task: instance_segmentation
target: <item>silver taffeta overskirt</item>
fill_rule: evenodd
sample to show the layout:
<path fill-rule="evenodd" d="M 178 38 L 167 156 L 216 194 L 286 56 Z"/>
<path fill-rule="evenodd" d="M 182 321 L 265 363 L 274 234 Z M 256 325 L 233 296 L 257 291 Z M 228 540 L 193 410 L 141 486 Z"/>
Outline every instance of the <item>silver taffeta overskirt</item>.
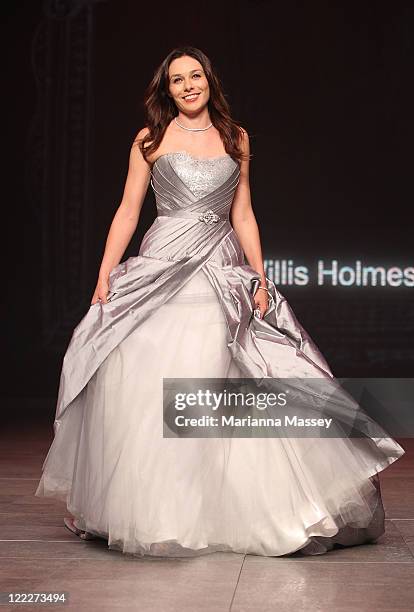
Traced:
<path fill-rule="evenodd" d="M 345 392 L 341 392 L 325 359 L 296 318 L 285 298 L 268 278 L 272 298 L 264 319 L 253 316 L 254 302 L 252 295 L 261 277 L 245 261 L 245 257 L 228 218 L 240 175 L 239 165 L 229 156 L 200 160 L 183 151 L 162 155 L 153 165 L 151 183 L 156 199 L 157 217 L 143 238 L 138 256 L 127 259 L 111 270 L 108 304 L 94 303 L 74 330 L 63 361 L 54 427 L 55 437 L 44 462 L 42 476 L 35 495 L 60 498 L 76 518 L 76 525 L 108 540 L 108 547 L 139 555 L 192 556 L 221 550 L 264 555 L 284 555 L 299 551 L 306 554 L 321 554 L 338 544 L 346 546 L 375 540 L 384 532 L 384 514 L 377 474 L 405 453 L 401 446 L 377 425 Z M 162 437 L 162 378 L 176 376 L 200 377 L 247 377 L 266 381 L 272 379 L 323 380 L 337 391 L 330 412 L 344 422 L 354 422 L 363 436 L 328 438 L 240 438 L 178 439 Z"/>

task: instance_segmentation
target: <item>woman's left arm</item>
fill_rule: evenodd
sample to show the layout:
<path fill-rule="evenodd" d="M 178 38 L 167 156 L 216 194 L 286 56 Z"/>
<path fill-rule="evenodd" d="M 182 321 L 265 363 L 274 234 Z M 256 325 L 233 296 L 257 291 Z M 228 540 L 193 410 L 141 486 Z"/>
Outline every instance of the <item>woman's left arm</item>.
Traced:
<path fill-rule="evenodd" d="M 260 274 L 261 281 L 260 285 L 266 288 L 266 279 L 264 268 L 259 230 L 252 207 L 251 200 L 249 178 L 249 159 L 242 159 L 240 167 L 240 174 L 239 183 L 236 190 L 230 213 L 230 221 L 235 232 L 249 264 L 254 270 Z M 262 318 L 268 307 L 268 292 L 258 288 L 254 297 L 255 302 L 261 313 Z M 243 129 L 242 148 L 243 152 L 248 155 L 250 154 L 249 138 L 247 132 Z"/>

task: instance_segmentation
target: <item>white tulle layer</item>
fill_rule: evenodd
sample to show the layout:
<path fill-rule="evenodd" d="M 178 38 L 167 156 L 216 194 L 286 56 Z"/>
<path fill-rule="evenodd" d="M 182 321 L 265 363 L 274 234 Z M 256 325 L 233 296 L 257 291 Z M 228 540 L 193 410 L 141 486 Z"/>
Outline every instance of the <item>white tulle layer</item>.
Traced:
<path fill-rule="evenodd" d="M 325 439 L 236 439 L 187 439 L 163 438 L 162 377 L 212 377 L 241 376 L 227 348 L 226 324 L 216 294 L 201 270 L 186 286 L 113 350 L 65 414 L 45 461 L 43 474 L 36 494 L 55 497 L 65 501 L 78 527 L 106 538 L 110 548 L 141 555 L 182 556 L 204 554 L 217 550 L 264 555 L 281 555 L 291 553 L 310 543 L 312 536 L 333 537 L 343 526 L 366 527 L 372 519 L 377 490 L 368 478 L 376 473 L 358 440 Z"/>

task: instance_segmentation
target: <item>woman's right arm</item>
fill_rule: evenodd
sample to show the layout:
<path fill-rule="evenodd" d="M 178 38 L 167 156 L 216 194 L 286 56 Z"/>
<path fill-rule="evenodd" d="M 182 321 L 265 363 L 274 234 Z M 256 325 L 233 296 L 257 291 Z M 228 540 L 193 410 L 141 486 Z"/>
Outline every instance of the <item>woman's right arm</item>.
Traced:
<path fill-rule="evenodd" d="M 112 221 L 106 242 L 105 249 L 99 272 L 97 284 L 92 298 L 91 305 L 95 304 L 100 299 L 103 303 L 107 303 L 109 275 L 113 268 L 118 265 L 136 229 L 140 214 L 150 180 L 150 167 L 142 155 L 137 140 L 141 140 L 148 132 L 148 128 L 143 128 L 138 134 L 131 148 L 129 160 L 129 167 L 122 199 Z"/>

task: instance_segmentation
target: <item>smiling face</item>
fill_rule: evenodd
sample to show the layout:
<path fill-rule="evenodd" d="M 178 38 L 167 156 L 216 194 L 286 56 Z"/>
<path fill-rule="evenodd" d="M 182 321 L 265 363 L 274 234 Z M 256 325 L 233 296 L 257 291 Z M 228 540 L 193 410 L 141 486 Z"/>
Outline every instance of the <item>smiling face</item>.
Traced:
<path fill-rule="evenodd" d="M 210 92 L 208 81 L 202 66 L 199 61 L 190 56 L 183 56 L 173 60 L 169 67 L 169 91 L 174 100 L 178 110 L 188 114 L 190 112 L 195 110 L 198 112 L 207 104 Z"/>

